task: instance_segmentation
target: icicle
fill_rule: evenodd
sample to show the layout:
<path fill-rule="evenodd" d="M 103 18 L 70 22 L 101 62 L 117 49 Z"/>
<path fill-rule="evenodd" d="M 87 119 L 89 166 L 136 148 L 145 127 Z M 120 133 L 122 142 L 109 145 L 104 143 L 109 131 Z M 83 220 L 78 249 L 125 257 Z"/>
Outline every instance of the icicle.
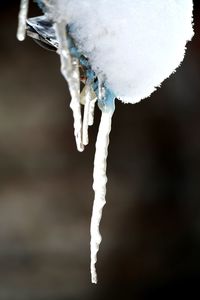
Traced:
<path fill-rule="evenodd" d="M 18 18 L 19 20 L 17 34 L 17 38 L 19 41 L 23 41 L 25 39 L 26 31 L 26 22 L 28 13 L 29 1 L 30 0 L 21 0 L 20 7 L 19 17 Z"/>
<path fill-rule="evenodd" d="M 94 116 L 95 104 L 97 99 L 95 97 L 90 103 L 89 112 L 88 121 L 88 125 L 91 126 L 93 125 L 94 121 Z"/>
<path fill-rule="evenodd" d="M 95 105 L 97 98 L 95 93 L 91 85 L 90 88 L 91 98 L 90 102 L 88 114 L 88 126 L 92 126 L 94 122 L 94 115 Z M 86 86 L 85 86 L 82 91 L 81 93 L 81 97 L 80 101 L 82 105 L 85 105 L 86 101 Z M 83 122 L 84 124 L 84 121 Z"/>
<path fill-rule="evenodd" d="M 93 102 L 96 101 L 96 96 L 91 86 L 91 84 L 90 82 L 86 82 L 85 88 L 84 91 L 84 96 L 85 100 L 84 103 L 84 110 L 83 127 L 83 135 L 82 133 L 83 141 L 83 145 L 87 145 L 89 141 L 88 138 L 88 131 L 89 121 L 91 121 L 91 104 L 94 108 Z"/>
<path fill-rule="evenodd" d="M 77 58 L 71 57 L 70 52 L 68 47 L 66 27 L 66 22 L 61 22 L 59 23 L 55 23 L 55 30 L 59 46 L 58 52 L 60 56 L 61 64 L 61 72 L 65 79 L 68 83 L 71 96 L 71 100 L 70 107 L 73 111 L 74 123 L 74 132 L 76 141 L 77 149 L 83 152 L 84 148 L 82 141 L 82 119 L 81 115 L 80 94 L 80 81 L 79 62 Z"/>
<path fill-rule="evenodd" d="M 107 106 L 101 107 L 102 113 L 96 144 L 96 151 L 94 161 L 93 181 L 94 179 L 93 188 L 95 193 L 91 223 L 90 231 L 91 235 L 90 249 L 91 251 L 91 277 L 92 283 L 97 283 L 97 277 L 95 265 L 97 261 L 97 255 L 101 241 L 101 236 L 99 230 L 99 225 L 101 220 L 103 208 L 106 202 L 105 198 L 106 194 L 106 188 L 107 178 L 106 174 L 107 160 L 109 140 L 109 135 L 111 130 L 111 126 L 112 118 L 114 111 L 115 107 L 114 106 L 114 98 L 112 105 L 108 107 Z"/>

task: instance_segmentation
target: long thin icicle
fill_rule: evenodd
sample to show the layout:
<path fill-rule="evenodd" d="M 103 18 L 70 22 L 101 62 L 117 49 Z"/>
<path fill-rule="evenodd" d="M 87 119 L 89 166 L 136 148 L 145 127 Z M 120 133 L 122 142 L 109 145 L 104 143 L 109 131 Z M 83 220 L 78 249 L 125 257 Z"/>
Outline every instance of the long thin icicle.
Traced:
<path fill-rule="evenodd" d="M 19 19 L 17 34 L 17 38 L 19 41 L 23 41 L 25 39 L 26 33 L 26 22 L 28 14 L 29 0 L 21 0 L 20 6 L 20 10 L 18 19 Z"/>
<path fill-rule="evenodd" d="M 103 208 L 106 202 L 105 198 L 106 194 L 106 188 L 107 178 L 106 174 L 107 160 L 109 140 L 109 135 L 111 130 L 112 116 L 114 112 L 114 106 L 109 110 L 102 109 L 102 114 L 96 144 L 96 150 L 94 162 L 94 166 L 93 177 L 94 181 L 93 184 L 93 188 L 95 193 L 91 223 L 90 231 L 91 235 L 90 249 L 91 251 L 91 277 L 92 283 L 97 283 L 97 275 L 95 265 L 97 261 L 97 255 L 101 241 L 101 236 L 99 230 L 99 225 L 101 220 Z"/>
<path fill-rule="evenodd" d="M 55 30 L 59 46 L 58 52 L 60 56 L 61 64 L 61 72 L 65 79 L 68 83 L 71 96 L 71 100 L 70 107 L 73 111 L 74 123 L 74 133 L 76 141 L 77 149 L 83 152 L 84 148 L 82 141 L 82 119 L 81 115 L 80 94 L 80 81 L 79 62 L 77 58 L 71 56 L 68 46 L 66 26 L 66 22 L 61 22 L 59 23 L 55 23 Z"/>

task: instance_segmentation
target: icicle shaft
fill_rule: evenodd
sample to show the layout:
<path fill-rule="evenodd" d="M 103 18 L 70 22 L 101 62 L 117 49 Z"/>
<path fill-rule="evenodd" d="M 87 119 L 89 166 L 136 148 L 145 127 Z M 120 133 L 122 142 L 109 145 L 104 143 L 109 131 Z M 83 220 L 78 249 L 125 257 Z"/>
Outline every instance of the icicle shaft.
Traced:
<path fill-rule="evenodd" d="M 88 125 L 89 127 L 91 123 L 91 119 L 93 116 L 91 118 L 91 114 L 93 115 L 94 111 L 95 102 L 96 100 L 96 96 L 92 89 L 91 84 L 89 81 L 87 81 L 84 90 L 84 109 L 83 128 L 83 144 L 86 145 L 87 145 L 89 141 L 88 134 Z"/>
<path fill-rule="evenodd" d="M 25 39 L 26 31 L 26 22 L 28 13 L 29 1 L 30 0 L 21 0 L 20 7 L 19 18 L 18 16 L 19 21 L 17 33 L 17 38 L 19 41 L 23 41 Z"/>
<path fill-rule="evenodd" d="M 91 126 L 93 125 L 94 121 L 94 114 L 95 106 L 96 98 L 94 99 L 90 102 L 89 112 L 88 121 L 88 125 Z"/>
<path fill-rule="evenodd" d="M 90 101 L 91 101 L 89 89 L 90 89 L 90 87 L 86 82 L 86 96 L 84 108 L 84 112 L 83 125 L 83 144 L 86 145 L 87 145 L 89 141 L 88 134 L 88 129 L 89 113 Z"/>
<path fill-rule="evenodd" d="M 70 107 L 73 111 L 74 123 L 74 133 L 76 141 L 77 149 L 83 152 L 84 148 L 82 141 L 82 119 L 81 115 L 80 94 L 80 79 L 79 66 L 79 62 L 77 58 L 71 56 L 68 46 L 66 27 L 66 22 L 55 23 L 55 29 L 57 38 L 59 45 L 58 54 L 59 52 L 61 63 L 61 72 L 65 79 L 68 83 L 69 89 L 71 96 L 71 100 Z"/>
<path fill-rule="evenodd" d="M 106 202 L 105 198 L 106 194 L 106 188 L 107 178 L 106 174 L 107 160 L 109 141 L 109 135 L 111 130 L 112 116 L 114 112 L 114 105 L 113 108 L 107 111 L 102 109 L 102 113 L 96 145 L 96 150 L 94 162 L 94 169 L 93 176 L 94 180 L 93 187 L 95 193 L 91 223 L 90 231 L 91 235 L 90 250 L 91 248 L 91 277 L 92 283 L 97 283 L 97 277 L 95 265 L 97 260 L 97 255 L 101 241 L 101 236 L 99 230 L 99 225 L 101 220 L 103 208 Z"/>

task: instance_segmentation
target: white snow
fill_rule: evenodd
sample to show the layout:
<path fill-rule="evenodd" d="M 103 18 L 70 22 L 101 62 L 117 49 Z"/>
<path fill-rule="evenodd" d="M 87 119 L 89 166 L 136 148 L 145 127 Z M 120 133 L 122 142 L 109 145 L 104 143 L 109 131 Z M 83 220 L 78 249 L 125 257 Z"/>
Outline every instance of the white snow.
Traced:
<path fill-rule="evenodd" d="M 116 96 L 124 102 L 136 103 L 142 99 L 148 97 L 180 64 L 184 58 L 186 41 L 191 40 L 193 35 L 192 20 L 193 0 L 166 0 L 162 1 L 156 0 L 61 0 L 51 0 L 50 3 L 56 4 L 56 9 L 50 10 L 56 20 L 64 20 L 71 25 L 71 33 L 75 39 L 78 46 L 89 59 L 94 70 L 97 74 L 102 73 L 105 75 L 108 86 L 112 89 Z"/>

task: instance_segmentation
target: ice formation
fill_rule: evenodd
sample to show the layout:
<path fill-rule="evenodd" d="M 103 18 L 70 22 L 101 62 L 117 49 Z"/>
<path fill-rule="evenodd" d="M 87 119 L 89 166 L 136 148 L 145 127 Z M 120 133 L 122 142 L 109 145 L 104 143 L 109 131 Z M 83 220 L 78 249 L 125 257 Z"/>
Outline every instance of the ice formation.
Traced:
<path fill-rule="evenodd" d="M 19 41 L 23 41 L 25 39 L 26 31 L 26 22 L 28 14 L 28 12 L 29 0 L 21 0 L 19 16 L 19 24 L 17 33 L 17 37 Z"/>
<path fill-rule="evenodd" d="M 78 58 L 71 56 L 69 49 L 67 40 L 66 23 L 63 21 L 55 23 L 55 31 L 59 47 L 58 48 L 58 52 L 60 56 L 61 64 L 61 73 L 68 83 L 69 88 L 71 96 L 71 101 L 70 106 L 73 112 L 74 120 L 74 133 L 76 141 L 77 149 L 82 152 L 84 149 L 82 141 L 82 123 L 81 114 L 80 91 L 80 79 L 79 66 L 79 62 Z"/>
<path fill-rule="evenodd" d="M 106 194 L 106 164 L 112 116 L 114 112 L 114 102 L 116 98 L 126 103 L 135 103 L 149 96 L 167 78 L 173 73 L 183 60 L 187 41 L 190 41 L 193 35 L 193 21 L 192 17 L 193 5 L 193 0 L 167 0 L 163 1 L 153 0 L 45 0 L 37 2 L 44 11 L 45 15 L 41 23 L 29 21 L 29 25 L 34 26 L 30 36 L 42 36 L 41 40 L 56 49 L 61 61 L 61 71 L 68 84 L 72 99 L 70 106 L 73 110 L 74 120 L 74 130 L 77 147 L 79 151 L 83 151 L 84 147 L 88 144 L 88 126 L 93 125 L 95 101 L 97 101 L 102 114 L 96 145 L 96 152 L 94 162 L 94 182 L 93 187 L 95 195 L 91 223 L 91 270 L 92 282 L 97 283 L 95 264 L 97 260 L 97 254 L 101 240 L 99 227 Z M 22 0 L 19 18 L 18 39 L 23 40 L 25 36 L 25 22 L 28 10 L 28 0 Z M 84 70 L 85 86 L 80 93 L 80 67 Z M 82 121 L 81 104 L 84 104 L 84 113 Z M 45 25 L 53 23 L 53 27 Z"/>

